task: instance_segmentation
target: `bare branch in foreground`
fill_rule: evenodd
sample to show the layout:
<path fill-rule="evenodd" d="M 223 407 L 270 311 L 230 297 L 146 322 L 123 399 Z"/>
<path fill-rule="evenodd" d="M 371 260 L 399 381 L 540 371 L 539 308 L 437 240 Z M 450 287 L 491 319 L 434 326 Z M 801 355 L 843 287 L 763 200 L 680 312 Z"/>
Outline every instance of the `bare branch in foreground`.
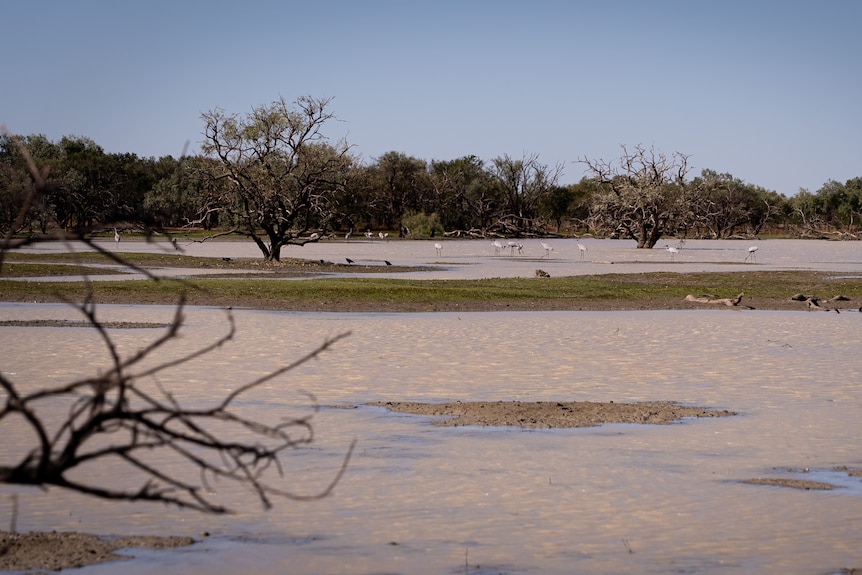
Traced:
<path fill-rule="evenodd" d="M 313 396 L 308 395 L 313 411 L 308 415 L 267 422 L 240 404 L 265 383 L 322 354 L 350 333 L 344 333 L 328 339 L 296 361 L 239 387 L 205 407 L 191 407 L 179 401 L 158 377 L 176 367 L 207 355 L 234 338 L 236 330 L 232 313 L 226 309 L 227 333 L 178 357 L 149 365 L 155 356 L 178 338 L 184 319 L 184 301 L 180 299 L 169 327 L 158 338 L 127 356 L 122 355 L 106 323 L 99 319 L 91 290 L 81 303 L 69 302 L 97 332 L 110 357 L 109 366 L 94 376 L 46 387 L 16 384 L 0 370 L 0 426 L 23 426 L 31 432 L 34 444 L 14 462 L 0 462 L 0 483 L 62 487 L 109 500 L 156 501 L 212 513 L 225 513 L 231 510 L 216 500 L 209 486 L 216 481 L 232 483 L 248 488 L 268 510 L 275 496 L 296 500 L 318 499 L 330 494 L 345 472 L 353 450 L 351 444 L 331 482 L 313 495 L 297 494 L 282 486 L 286 452 L 313 442 L 312 418 L 319 408 Z M 87 246 L 156 281 L 160 278 L 94 243 L 84 230 L 38 237 L 16 238 L 13 230 L 0 239 L 0 272 L 6 251 L 42 241 L 83 241 Z M 131 486 L 117 485 L 113 476 L 105 486 L 71 477 L 86 464 L 112 463 L 116 461 L 129 465 L 134 472 Z M 31 167 L 33 183 L 27 203 L 44 193 L 45 174 L 39 171 L 23 147 Z M 66 408 L 65 416 L 56 417 L 57 410 Z"/>
<path fill-rule="evenodd" d="M 233 316 L 227 311 L 230 331 L 213 342 L 176 359 L 136 370 L 141 362 L 177 338 L 183 318 L 183 304 L 178 305 L 170 328 L 147 346 L 126 358 L 119 355 L 108 331 L 101 325 L 91 304 L 85 303 L 78 308 L 98 331 L 112 359 L 112 368 L 97 376 L 23 394 L 8 377 L 0 373 L 0 386 L 6 397 L 0 411 L 0 423 L 14 415 L 21 415 L 37 439 L 36 446 L 13 465 L 0 465 L 0 482 L 44 486 L 55 485 L 106 499 L 159 501 L 208 512 L 223 513 L 230 510 L 213 500 L 207 486 L 215 480 L 237 482 L 255 494 L 265 509 L 271 507 L 273 495 L 301 501 L 328 496 L 344 473 L 354 447 L 350 446 L 331 484 L 311 496 L 295 494 L 276 483 L 283 473 L 285 451 L 309 444 L 314 438 L 311 418 L 318 408 L 312 396 L 313 415 L 269 422 L 241 412 L 235 404 L 263 384 L 316 357 L 349 334 L 343 333 L 327 340 L 291 364 L 240 386 L 210 407 L 184 407 L 161 383 L 147 385 L 157 374 L 211 352 L 235 337 Z M 139 484 L 132 487 L 101 487 L 70 479 L 68 473 L 79 466 L 108 459 L 119 459 L 143 473 Z M 59 403 L 70 405 L 66 419 L 55 427 L 40 414 L 41 407 Z M 153 454 L 166 453 L 182 465 L 161 466 L 153 462 Z M 199 474 L 198 482 L 188 479 Z"/>

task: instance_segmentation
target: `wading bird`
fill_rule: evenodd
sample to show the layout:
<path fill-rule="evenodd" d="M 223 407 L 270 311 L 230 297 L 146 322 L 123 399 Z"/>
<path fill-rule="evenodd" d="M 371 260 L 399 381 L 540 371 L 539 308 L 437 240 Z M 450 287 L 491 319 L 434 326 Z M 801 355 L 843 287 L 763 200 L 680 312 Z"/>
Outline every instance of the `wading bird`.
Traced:
<path fill-rule="evenodd" d="M 519 253 L 521 253 L 523 248 L 523 245 L 517 242 L 513 241 L 509 241 L 508 240 L 507 245 L 510 251 L 510 255 L 512 256 L 514 255 L 514 251 L 517 249 Z"/>
<path fill-rule="evenodd" d="M 504 247 L 502 243 L 498 240 L 495 240 L 491 243 L 494 247 L 495 251 L 495 255 L 499 255 L 501 251 Z"/>
<path fill-rule="evenodd" d="M 443 247 L 441 243 L 438 242 L 434 244 L 437 254 L 437 256 L 441 256 Z"/>
<path fill-rule="evenodd" d="M 750 258 L 752 262 L 756 263 L 756 251 L 759 249 L 758 246 L 751 246 L 748 250 L 748 254 L 745 259 L 747 262 Z"/>
<path fill-rule="evenodd" d="M 675 260 L 676 253 L 677 255 L 679 252 L 678 248 L 669 246 L 670 245 L 666 245 L 665 248 L 670 254 L 671 258 L 671 262 Z"/>
<path fill-rule="evenodd" d="M 579 242 L 578 241 L 577 246 L 580 252 L 580 259 L 584 259 L 587 249 L 587 247 L 583 244 Z"/>
<path fill-rule="evenodd" d="M 120 242 L 120 236 L 116 228 L 114 228 L 114 241 L 118 243 Z"/>
<path fill-rule="evenodd" d="M 547 257 L 550 258 L 550 254 L 553 250 L 554 248 L 548 244 L 544 242 L 540 242 L 542 246 L 545 249 Z"/>

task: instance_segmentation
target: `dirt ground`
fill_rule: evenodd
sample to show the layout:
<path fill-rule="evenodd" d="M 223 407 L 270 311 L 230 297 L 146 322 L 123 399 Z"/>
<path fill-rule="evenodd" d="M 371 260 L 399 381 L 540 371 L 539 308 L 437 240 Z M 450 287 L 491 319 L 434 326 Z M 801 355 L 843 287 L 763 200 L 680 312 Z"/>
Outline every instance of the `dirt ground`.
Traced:
<path fill-rule="evenodd" d="M 433 424 L 443 426 L 486 426 L 532 428 L 571 428 L 588 427 L 614 423 L 637 424 L 670 424 L 686 418 L 717 417 L 732 416 L 737 414 L 726 410 L 712 410 L 700 407 L 686 406 L 671 402 L 608 403 L 592 402 L 532 402 L 510 401 L 482 402 L 426 403 L 387 401 L 368 404 L 374 406 L 384 407 L 392 411 L 436 417 Z"/>
<path fill-rule="evenodd" d="M 187 546 L 194 543 L 193 539 L 186 537 L 172 537 L 140 536 L 109 539 L 93 535 L 74 532 L 36 532 L 23 534 L 0 531 L 0 571 L 26 571 L 35 573 L 47 571 L 55 571 L 112 561 L 128 559 L 132 556 L 128 553 L 121 555 L 115 552 L 121 549 L 136 548 L 163 549 Z"/>

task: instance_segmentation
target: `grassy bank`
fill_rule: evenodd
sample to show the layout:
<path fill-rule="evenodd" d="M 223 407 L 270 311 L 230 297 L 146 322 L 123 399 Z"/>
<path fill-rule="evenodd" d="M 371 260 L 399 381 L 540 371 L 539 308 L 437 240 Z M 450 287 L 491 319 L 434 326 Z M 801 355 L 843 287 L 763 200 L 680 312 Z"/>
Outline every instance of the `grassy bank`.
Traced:
<path fill-rule="evenodd" d="M 734 297 L 741 292 L 746 293 L 743 303 L 758 309 L 806 309 L 798 302 L 789 301 L 792 295 L 802 293 L 827 298 L 840 294 L 851 298 L 843 307 L 858 308 L 862 299 L 862 278 L 839 278 L 833 273 L 809 271 L 777 271 L 733 273 L 671 273 L 615 274 L 550 278 L 500 278 L 480 280 L 412 280 L 369 278 L 318 278 L 301 280 L 232 278 L 226 279 L 195 278 L 186 280 L 83 282 L 49 282 L 0 280 L 0 300 L 48 302 L 84 298 L 90 291 L 95 301 L 105 303 L 173 304 L 183 294 L 190 304 L 313 311 L 399 311 L 584 309 L 682 309 L 715 308 L 714 305 L 685 302 L 686 295 L 710 294 L 720 298 Z"/>

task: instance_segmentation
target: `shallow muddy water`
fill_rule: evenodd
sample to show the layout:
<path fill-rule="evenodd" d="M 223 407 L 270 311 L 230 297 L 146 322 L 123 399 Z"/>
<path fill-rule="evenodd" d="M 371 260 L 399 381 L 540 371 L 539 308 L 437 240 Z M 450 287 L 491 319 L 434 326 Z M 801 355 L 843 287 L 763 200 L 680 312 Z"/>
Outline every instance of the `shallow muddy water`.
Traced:
<path fill-rule="evenodd" d="M 167 552 L 134 551 L 137 559 L 122 564 L 123 573 L 231 574 L 243 571 L 265 574 L 483 573 L 530 574 L 611 573 L 830 573 L 862 565 L 862 489 L 858 478 L 833 491 L 810 491 L 741 483 L 759 477 L 811 477 L 821 481 L 836 466 L 862 467 L 862 313 L 742 311 L 354 314 L 236 311 L 236 339 L 204 360 L 182 366 L 159 379 L 180 401 L 192 403 L 223 395 L 237 385 L 297 358 L 330 336 L 352 332 L 331 351 L 250 395 L 246 407 L 266 419 L 304 403 L 300 390 L 313 393 L 325 407 L 316 417 L 317 442 L 288 455 L 286 485 L 310 494 L 334 475 L 351 440 L 357 439 L 356 452 L 333 497 L 310 503 L 282 501 L 265 513 L 250 494 L 220 486 L 219 496 L 240 510 L 235 516 L 213 517 L 151 504 L 108 503 L 64 492 L 0 487 L 0 522 L 11 515 L 10 493 L 19 493 L 18 530 L 78 530 L 103 534 L 212 534 L 191 548 Z M 613 425 L 577 430 L 525 430 L 435 427 L 428 419 L 360 405 L 376 400 L 566 400 L 615 401 L 668 400 L 739 412 L 739 416 L 688 421 L 670 426 Z M 105 364 L 106 354 L 90 329 L 0 327 L 3 373 L 15 382 L 62 381 Z M 216 337 L 227 329 L 223 310 L 191 308 L 182 337 L 163 359 Z M 2 319 L 78 319 L 70 308 L 59 305 L 0 304 Z M 104 320 L 169 321 L 171 307 L 102 306 Z M 156 336 L 159 330 L 112 330 L 122 353 L 130 353 Z M 21 449 L 30 438 L 1 425 L 0 456 Z M 117 565 L 82 568 L 81 573 L 113 573 Z M 105 470 L 93 469 L 92 478 L 103 481 Z M 112 472 L 109 480 L 120 482 L 126 477 Z"/>
<path fill-rule="evenodd" d="M 535 277 L 535 269 L 542 269 L 554 277 L 574 275 L 663 271 L 688 272 L 806 269 L 832 271 L 858 276 L 862 271 L 862 242 L 840 242 L 809 240 L 775 240 L 753 241 L 729 240 L 687 240 L 673 257 L 664 248 L 664 241 L 652 250 L 636 249 L 634 241 L 587 239 L 579 240 L 587 249 L 582 256 L 575 239 L 554 239 L 544 240 L 553 250 L 547 253 L 537 239 L 512 240 L 522 244 L 522 250 L 507 248 L 505 239 L 501 250 L 485 240 L 438 240 L 443 250 L 438 256 L 433 241 L 361 239 L 338 239 L 283 248 L 283 258 L 299 258 L 344 263 L 348 257 L 358 264 L 381 267 L 375 276 L 432 279 L 477 279 L 499 277 Z M 193 256 L 243 258 L 261 258 L 260 252 L 250 240 L 195 243 L 179 240 L 182 253 Z M 177 253 L 169 242 L 122 241 L 118 244 L 108 240 L 100 244 L 103 248 L 124 252 L 156 252 Z M 81 248 L 80 244 L 35 244 L 21 251 L 25 253 L 47 253 Z M 392 274 L 387 272 L 386 260 L 397 266 L 431 266 L 431 271 Z M 159 272 L 164 276 L 212 273 L 198 269 L 166 269 Z M 96 281 L 123 279 L 131 276 L 100 275 L 90 278 Z M 69 281 L 69 276 L 45 279 Z M 753 256 L 749 256 L 748 248 L 758 247 Z M 670 245 L 680 245 L 676 240 L 669 240 Z"/>

